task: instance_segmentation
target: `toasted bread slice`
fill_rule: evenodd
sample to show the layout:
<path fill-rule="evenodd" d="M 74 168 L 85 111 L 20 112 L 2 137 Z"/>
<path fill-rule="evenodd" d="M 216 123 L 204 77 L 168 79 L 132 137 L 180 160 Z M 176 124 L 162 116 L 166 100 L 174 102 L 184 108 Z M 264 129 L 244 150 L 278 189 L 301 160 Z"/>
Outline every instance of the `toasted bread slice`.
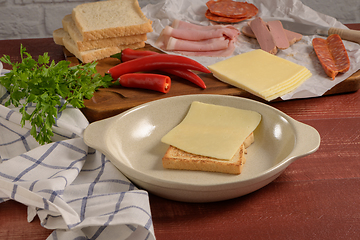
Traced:
<path fill-rule="evenodd" d="M 250 146 L 254 141 L 254 136 L 252 132 L 246 139 L 239 149 L 235 154 L 232 159 L 228 160 L 223 160 L 189 153 L 172 146 L 170 146 L 162 159 L 162 163 L 164 168 L 169 169 L 188 170 L 192 170 L 212 172 L 216 172 L 232 174 L 240 174 L 244 165 L 246 161 L 245 157 L 246 147 Z"/>

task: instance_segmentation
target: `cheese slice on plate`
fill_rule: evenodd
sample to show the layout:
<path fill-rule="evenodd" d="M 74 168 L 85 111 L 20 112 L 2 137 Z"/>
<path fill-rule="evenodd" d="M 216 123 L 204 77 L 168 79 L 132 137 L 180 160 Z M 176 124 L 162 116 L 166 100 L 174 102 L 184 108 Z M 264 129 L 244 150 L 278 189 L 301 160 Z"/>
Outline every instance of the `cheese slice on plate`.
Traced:
<path fill-rule="evenodd" d="M 191 105 L 187 114 L 183 121 L 164 136 L 161 141 L 187 152 L 198 155 L 206 156 L 222 160 L 230 160 L 245 140 L 257 127 L 261 120 L 261 115 L 255 111 L 240 109 L 231 107 L 202 103 L 195 100 Z"/>
<path fill-rule="evenodd" d="M 208 67 L 216 78 L 231 85 L 241 88 L 264 99 L 269 101 L 292 91 L 312 75 L 306 67 L 297 64 L 290 61 L 258 49 L 232 57 L 208 66 Z"/>

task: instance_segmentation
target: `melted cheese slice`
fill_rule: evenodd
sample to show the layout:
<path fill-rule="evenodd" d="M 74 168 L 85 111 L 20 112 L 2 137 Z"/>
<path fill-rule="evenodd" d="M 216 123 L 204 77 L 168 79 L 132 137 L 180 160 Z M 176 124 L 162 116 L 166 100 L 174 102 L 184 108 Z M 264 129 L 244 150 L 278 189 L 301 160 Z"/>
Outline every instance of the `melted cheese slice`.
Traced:
<path fill-rule="evenodd" d="M 212 72 L 216 78 L 231 85 L 241 88 L 251 93 L 269 101 L 290 92 L 296 88 L 307 79 L 311 76 L 310 71 L 305 67 L 258 49 L 232 57 L 209 66 L 208 67 Z"/>
<path fill-rule="evenodd" d="M 161 141 L 168 144 L 190 153 L 225 160 L 230 160 L 245 140 L 255 129 L 261 121 L 261 115 L 254 111 L 239 109 L 231 107 L 208 104 L 194 101 L 191 106 L 186 116 L 181 123 L 174 128 L 163 137 Z"/>

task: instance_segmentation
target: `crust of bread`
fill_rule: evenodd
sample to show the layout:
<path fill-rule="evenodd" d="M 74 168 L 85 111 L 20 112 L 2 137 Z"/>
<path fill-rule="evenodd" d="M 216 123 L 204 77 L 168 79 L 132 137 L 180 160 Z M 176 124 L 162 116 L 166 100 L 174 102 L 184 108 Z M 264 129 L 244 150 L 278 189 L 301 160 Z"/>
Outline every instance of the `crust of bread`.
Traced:
<path fill-rule="evenodd" d="M 137 0 L 111 0 L 107 1 L 101 1 L 81 4 L 74 8 L 72 12 L 72 17 L 83 38 L 83 41 L 97 40 L 99 39 L 135 35 L 144 34 L 152 31 L 151 21 L 143 14 Z"/>
<path fill-rule="evenodd" d="M 121 45 L 96 49 L 85 51 L 79 51 L 76 44 L 71 38 L 69 34 L 61 28 L 53 31 L 53 38 L 55 43 L 61 45 L 65 46 L 66 49 L 77 57 L 81 61 L 84 63 L 88 63 L 93 61 L 102 59 L 110 56 L 121 51 L 126 48 L 130 48 L 134 49 L 141 48 L 145 46 L 145 42 L 143 41 L 131 44 L 125 45 Z"/>
<path fill-rule="evenodd" d="M 216 159 L 204 156 L 196 155 L 186 152 L 172 146 L 170 146 L 162 159 L 162 163 L 164 168 L 170 169 L 187 170 L 203 171 L 212 172 L 216 172 L 232 174 L 240 174 L 242 170 L 243 164 L 245 163 L 244 148 L 245 150 L 243 143 L 239 149 L 231 160 L 224 160 Z"/>
<path fill-rule="evenodd" d="M 107 38 L 97 40 L 87 41 L 83 41 L 83 38 L 80 32 L 77 28 L 71 14 L 64 16 L 62 22 L 63 28 L 70 36 L 74 41 L 79 51 L 84 51 L 102 48 L 109 47 L 113 47 L 121 45 L 127 45 L 145 41 L 148 39 L 146 33 L 136 35 L 119 37 Z"/>
<path fill-rule="evenodd" d="M 246 150 L 245 146 L 247 147 L 251 145 L 254 141 L 254 135 L 255 134 L 251 133 L 240 147 L 231 160 L 226 160 L 216 159 L 209 157 L 192 154 L 179 149 L 170 145 L 162 159 L 163 167 L 167 169 L 188 170 L 215 172 L 231 174 L 241 174 L 243 166 L 246 161 L 245 154 Z"/>
<path fill-rule="evenodd" d="M 62 28 L 60 28 L 53 31 L 53 38 L 54 42 L 58 45 L 62 45 L 62 46 L 64 45 L 63 40 L 67 35 L 67 32 Z"/>

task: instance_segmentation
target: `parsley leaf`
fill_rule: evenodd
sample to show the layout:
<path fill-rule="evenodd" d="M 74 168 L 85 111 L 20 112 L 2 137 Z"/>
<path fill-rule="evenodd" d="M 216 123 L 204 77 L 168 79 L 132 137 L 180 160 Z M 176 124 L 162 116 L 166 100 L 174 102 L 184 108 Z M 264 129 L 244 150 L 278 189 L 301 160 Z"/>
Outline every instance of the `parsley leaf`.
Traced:
<path fill-rule="evenodd" d="M 84 107 L 84 98 L 90 99 L 95 91 L 100 87 L 109 87 L 112 83 L 112 79 L 110 75 L 101 76 L 96 69 L 96 62 L 73 66 L 69 67 L 70 62 L 63 60 L 56 63 L 50 60 L 47 52 L 40 56 L 37 61 L 33 59 L 31 55 L 26 52 L 26 48 L 21 45 L 20 52 L 22 62 L 18 63 L 12 63 L 9 56 L 5 55 L 0 58 L 1 61 L 12 66 L 12 70 L 4 76 L 0 77 L 0 84 L 6 88 L 10 95 L 9 99 L 5 102 L 5 106 L 13 105 L 20 108 L 19 111 L 22 115 L 21 124 L 23 127 L 26 121 L 30 121 L 32 127 L 29 133 L 41 144 L 50 143 L 53 135 L 52 127 L 55 123 L 58 113 L 64 110 L 69 103 L 76 108 L 80 108 Z M 27 112 L 27 106 L 36 104 L 32 112 Z M 66 100 L 63 106 L 61 100 L 63 99 Z"/>

